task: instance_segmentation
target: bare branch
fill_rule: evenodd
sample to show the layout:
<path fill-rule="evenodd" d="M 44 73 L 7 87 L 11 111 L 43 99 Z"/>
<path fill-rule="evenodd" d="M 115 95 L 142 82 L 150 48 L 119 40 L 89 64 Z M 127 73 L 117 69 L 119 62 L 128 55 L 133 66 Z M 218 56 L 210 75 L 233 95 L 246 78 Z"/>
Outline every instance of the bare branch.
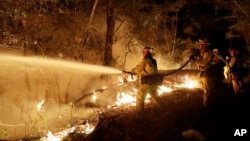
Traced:
<path fill-rule="evenodd" d="M 248 13 L 238 4 L 236 0 L 233 0 L 236 6 L 248 17 Z"/>

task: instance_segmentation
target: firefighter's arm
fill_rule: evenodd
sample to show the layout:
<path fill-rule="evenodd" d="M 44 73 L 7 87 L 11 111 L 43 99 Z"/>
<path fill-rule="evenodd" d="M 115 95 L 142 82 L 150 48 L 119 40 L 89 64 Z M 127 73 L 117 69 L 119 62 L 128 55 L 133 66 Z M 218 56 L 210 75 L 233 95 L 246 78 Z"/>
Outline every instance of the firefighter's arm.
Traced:
<path fill-rule="evenodd" d="M 229 66 L 230 68 L 234 67 L 236 63 L 236 59 L 237 58 L 233 57 L 230 59 Z"/>
<path fill-rule="evenodd" d="M 143 58 L 141 61 L 136 67 L 131 70 L 133 73 L 138 73 L 136 74 L 140 73 L 145 70 L 146 62 Z"/>
<path fill-rule="evenodd" d="M 209 52 L 205 52 L 203 58 L 202 58 L 195 60 L 195 62 L 197 65 L 204 66 L 209 65 L 207 64 L 211 63 L 212 55 L 213 54 Z"/>
<path fill-rule="evenodd" d="M 235 68 L 236 62 L 236 57 L 231 57 L 229 64 L 228 62 L 229 69 L 229 73 L 233 73 L 233 69 Z"/>

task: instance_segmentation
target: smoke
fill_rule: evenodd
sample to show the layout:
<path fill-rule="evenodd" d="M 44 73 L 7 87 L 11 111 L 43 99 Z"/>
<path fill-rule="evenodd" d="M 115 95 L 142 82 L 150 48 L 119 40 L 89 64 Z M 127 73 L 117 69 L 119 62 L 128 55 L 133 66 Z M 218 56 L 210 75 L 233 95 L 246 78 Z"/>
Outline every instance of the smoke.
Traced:
<path fill-rule="evenodd" d="M 163 54 L 163 55 L 159 53 L 160 54 L 156 54 L 154 57 L 157 61 L 159 71 L 160 70 L 166 70 L 173 69 L 177 69 L 184 64 L 185 60 L 186 62 L 188 58 L 186 58 L 182 61 L 177 63 L 172 62 L 171 58 L 170 58 L 166 55 Z M 144 46 L 142 46 L 131 50 L 131 53 L 128 54 L 126 60 L 125 66 L 125 70 L 131 71 L 130 70 L 135 67 L 141 60 L 143 56 L 142 52 L 141 51 L 143 47 Z M 122 61 L 119 62 L 122 63 Z M 183 64 L 180 63 L 184 62 L 183 63 Z M 122 52 L 121 53 L 122 55 Z"/>
<path fill-rule="evenodd" d="M 81 118 L 86 118 L 95 117 L 97 114 L 97 110 L 94 106 L 90 108 L 83 105 L 85 103 L 92 102 L 98 105 L 110 103 L 114 99 L 109 99 L 107 95 L 98 94 L 98 103 L 92 101 L 91 97 L 82 100 L 79 107 L 73 104 L 74 100 L 96 89 L 111 86 L 114 80 L 110 79 L 105 79 L 101 77 L 103 75 L 116 77 L 121 71 L 114 68 L 95 65 L 72 62 L 45 58 L 13 56 L 1 54 L 0 59 L 0 101 L 1 105 L 0 110 L 1 113 L 0 118 L 0 130 L 5 130 L 8 134 L 8 136 L 4 136 L 0 135 L 0 139 L 14 138 L 27 135 L 36 134 L 39 132 L 58 129 L 65 128 L 75 120 Z M 109 91 L 108 95 L 112 98 L 114 98 L 116 93 Z M 37 105 L 44 100 L 44 104 L 38 110 Z"/>
<path fill-rule="evenodd" d="M 119 42 L 118 42 L 114 45 L 113 54 L 115 56 L 118 66 L 120 66 L 124 65 L 124 68 L 121 68 L 129 71 L 137 65 L 141 60 L 143 56 L 142 51 L 142 49 L 145 47 L 136 40 L 133 41 L 134 46 L 129 47 L 129 51 L 128 53 L 128 49 L 125 45 L 130 41 L 124 39 Z M 170 57 L 166 54 L 162 54 L 161 52 L 157 52 L 156 50 L 156 53 L 154 57 L 157 61 L 159 71 L 160 70 L 178 69 L 181 66 L 189 59 L 189 55 L 182 57 L 182 54 L 179 55 L 180 59 L 178 61 L 174 62 L 174 57 Z"/>
<path fill-rule="evenodd" d="M 127 19 L 126 19 L 119 28 L 115 34 L 116 41 L 113 45 L 113 55 L 117 64 L 116 68 L 123 69 L 129 71 L 137 65 L 143 57 L 142 50 L 145 46 L 145 44 L 136 39 L 135 35 L 131 34 L 131 29 L 134 25 Z M 155 48 L 156 54 L 155 56 L 154 56 L 157 61 L 158 65 L 158 69 L 161 70 L 177 69 L 181 66 L 188 60 L 190 55 L 187 55 L 190 53 L 185 53 L 185 51 L 181 50 L 177 50 L 175 51 L 177 55 L 171 56 L 170 58 L 169 54 L 164 54 Z M 176 58 L 173 57 L 179 57 L 178 62 L 177 62 L 172 61 Z M 147 45 L 150 46 L 152 45 Z"/>

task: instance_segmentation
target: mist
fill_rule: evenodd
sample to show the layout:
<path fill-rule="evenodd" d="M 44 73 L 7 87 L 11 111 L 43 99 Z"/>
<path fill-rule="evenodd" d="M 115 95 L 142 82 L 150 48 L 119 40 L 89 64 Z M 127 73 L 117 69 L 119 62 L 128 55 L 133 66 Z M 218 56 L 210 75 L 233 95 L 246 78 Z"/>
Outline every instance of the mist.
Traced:
<path fill-rule="evenodd" d="M 98 113 L 98 106 L 102 106 L 114 103 L 116 95 L 115 89 L 109 89 L 102 93 L 96 93 L 96 99 L 95 101 L 89 96 L 79 102 L 78 105 L 74 105 L 74 101 L 80 97 L 97 89 L 111 87 L 121 73 L 121 71 L 114 68 L 97 65 L 86 64 L 53 59 L 37 57 L 26 57 L 1 54 L 0 57 L 0 106 L 0 130 L 5 132 L 0 133 L 0 139 L 10 139 L 22 137 L 29 135 L 34 136 L 38 134 L 47 134 L 48 130 L 52 131 L 68 127 L 73 123 L 75 119 L 83 119 L 96 118 Z M 93 102 L 96 107 L 86 107 L 84 103 L 90 103 Z M 102 77 L 103 75 L 110 76 L 110 78 L 106 79 Z M 39 103 L 42 103 L 40 109 L 37 107 Z"/>

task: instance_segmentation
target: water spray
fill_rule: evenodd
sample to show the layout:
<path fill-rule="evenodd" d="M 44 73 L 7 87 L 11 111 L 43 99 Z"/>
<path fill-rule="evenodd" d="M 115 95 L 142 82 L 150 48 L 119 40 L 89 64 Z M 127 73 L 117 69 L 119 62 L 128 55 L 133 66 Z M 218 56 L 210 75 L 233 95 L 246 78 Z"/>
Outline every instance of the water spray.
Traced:
<path fill-rule="evenodd" d="M 65 67 L 73 69 L 81 70 L 85 71 L 98 73 L 105 74 L 121 74 L 122 72 L 121 70 L 111 67 L 104 66 L 100 65 L 96 65 L 83 63 L 66 61 L 53 59 L 48 58 L 36 57 L 28 57 L 13 55 L 9 55 L 1 54 L 0 57 L 0 62 L 12 62 L 27 63 L 34 66 L 41 65 L 52 66 L 61 67 Z"/>

